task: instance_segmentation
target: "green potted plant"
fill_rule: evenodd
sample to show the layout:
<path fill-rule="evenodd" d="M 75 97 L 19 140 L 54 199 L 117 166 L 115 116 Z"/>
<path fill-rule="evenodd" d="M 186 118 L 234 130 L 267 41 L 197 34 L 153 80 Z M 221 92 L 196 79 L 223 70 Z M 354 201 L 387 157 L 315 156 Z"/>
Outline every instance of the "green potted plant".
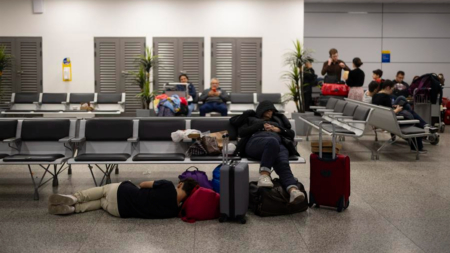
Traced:
<path fill-rule="evenodd" d="M 292 117 L 296 123 L 296 131 L 298 135 L 304 136 L 310 128 L 306 125 L 299 118 L 300 115 L 305 114 L 305 87 L 313 84 L 304 83 L 304 74 L 310 70 L 304 68 L 306 62 L 312 61 L 312 56 L 313 50 L 305 49 L 298 39 L 293 42 L 294 46 L 294 49 L 285 54 L 285 63 L 289 68 L 290 70 L 283 74 L 283 78 L 288 82 L 287 86 L 290 91 L 283 96 L 283 102 L 286 103 L 293 101 L 295 104 L 297 112 L 292 113 Z"/>
<path fill-rule="evenodd" d="M 141 92 L 135 95 L 140 98 L 142 103 L 142 109 L 138 109 L 136 112 L 137 117 L 146 117 L 150 116 L 151 112 L 152 104 L 151 104 L 155 97 L 157 92 L 151 92 L 151 79 L 150 77 L 152 68 L 157 64 L 158 59 L 158 55 L 153 55 L 151 49 L 147 47 L 145 55 L 141 55 L 136 59 L 139 63 L 139 72 L 135 73 L 132 73 L 134 77 L 134 81 L 136 85 L 139 85 Z"/>
<path fill-rule="evenodd" d="M 12 61 L 13 57 L 11 54 L 7 54 L 6 51 L 6 46 L 2 45 L 0 45 L 0 102 L 4 94 L 3 93 L 2 81 L 3 73 L 4 70 L 12 66 Z M 1 107 L 0 110 L 2 110 Z"/>

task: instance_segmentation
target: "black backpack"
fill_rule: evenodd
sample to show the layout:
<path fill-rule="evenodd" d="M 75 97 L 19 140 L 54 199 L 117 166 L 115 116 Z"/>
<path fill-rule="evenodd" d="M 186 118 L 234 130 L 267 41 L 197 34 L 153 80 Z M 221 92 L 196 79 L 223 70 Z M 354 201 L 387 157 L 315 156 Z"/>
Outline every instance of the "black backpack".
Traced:
<path fill-rule="evenodd" d="M 257 188 L 257 181 L 250 182 L 249 197 L 249 208 L 257 215 L 263 217 L 271 216 L 286 215 L 306 211 L 308 208 L 308 200 L 306 192 L 304 187 L 302 183 L 296 182 L 299 189 L 305 196 L 305 200 L 297 205 L 289 204 L 290 195 L 286 191 L 281 185 L 280 180 L 277 178 L 273 180 L 274 187 L 272 188 L 263 187 Z"/>

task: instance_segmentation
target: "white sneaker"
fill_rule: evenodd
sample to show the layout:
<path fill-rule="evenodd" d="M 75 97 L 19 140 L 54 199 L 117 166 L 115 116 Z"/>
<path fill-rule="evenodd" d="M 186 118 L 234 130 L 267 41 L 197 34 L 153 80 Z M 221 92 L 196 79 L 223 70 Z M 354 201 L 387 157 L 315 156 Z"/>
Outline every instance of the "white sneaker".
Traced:
<path fill-rule="evenodd" d="M 298 190 L 299 189 L 295 189 L 290 192 L 290 203 L 293 204 L 298 204 L 304 201 L 305 197 L 304 193 Z"/>
<path fill-rule="evenodd" d="M 48 208 L 49 215 L 50 214 L 58 214 L 56 215 L 70 214 L 75 213 L 75 208 L 74 206 L 62 205 L 50 205 Z"/>
<path fill-rule="evenodd" d="M 266 175 L 260 175 L 257 185 L 257 187 L 267 187 L 272 188 L 274 186 L 270 176 Z"/>
<path fill-rule="evenodd" d="M 52 205 L 66 205 L 71 206 L 75 205 L 78 201 L 76 197 L 72 195 L 56 194 L 54 194 L 49 197 L 49 204 Z"/>

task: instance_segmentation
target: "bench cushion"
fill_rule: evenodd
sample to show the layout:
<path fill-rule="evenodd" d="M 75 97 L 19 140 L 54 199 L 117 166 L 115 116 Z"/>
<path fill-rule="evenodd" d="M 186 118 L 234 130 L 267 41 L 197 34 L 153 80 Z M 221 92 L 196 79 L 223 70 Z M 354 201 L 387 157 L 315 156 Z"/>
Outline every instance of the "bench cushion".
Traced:
<path fill-rule="evenodd" d="M 67 93 L 43 93 L 42 96 L 42 103 L 45 104 L 60 104 L 67 101 Z"/>
<path fill-rule="evenodd" d="M 231 103 L 236 104 L 253 104 L 254 102 L 253 93 L 230 93 L 230 99 Z"/>
<path fill-rule="evenodd" d="M 0 154 L 0 159 L 4 158 L 5 157 L 10 156 L 7 154 Z"/>
<path fill-rule="evenodd" d="M 301 156 L 297 156 L 293 155 L 295 156 L 289 156 L 289 160 L 291 161 L 295 161 L 299 159 L 300 157 Z M 252 161 L 258 161 L 260 160 L 250 158 L 249 156 L 247 159 L 247 160 Z"/>
<path fill-rule="evenodd" d="M 24 120 L 22 124 L 21 137 L 22 141 L 58 141 L 58 140 L 69 136 L 70 130 L 70 120 L 66 119 L 53 119 L 51 120 Z"/>
<path fill-rule="evenodd" d="M 12 155 L 4 158 L 3 161 L 6 162 L 51 162 L 64 157 L 64 155 L 60 154 L 15 154 L 17 155 Z"/>
<path fill-rule="evenodd" d="M 130 155 L 125 153 L 111 154 L 91 154 L 85 153 L 87 154 L 81 154 L 74 158 L 75 161 L 127 161 L 130 156 Z"/>
<path fill-rule="evenodd" d="M 0 130 L 1 128 L 0 135 L 0 141 L 2 141 L 2 140 L 16 137 L 16 132 L 18 120 L 1 120 L 0 123 Z"/>
<path fill-rule="evenodd" d="M 97 103 L 100 104 L 116 104 L 122 100 L 122 94 L 120 93 L 114 93 L 110 94 L 106 93 L 99 93 L 97 96 Z"/>
<path fill-rule="evenodd" d="M 105 120 L 101 119 L 90 119 L 92 120 L 87 120 L 86 125 L 85 136 L 87 141 L 125 141 L 133 136 L 133 120 L 123 119 L 109 119 Z"/>
<path fill-rule="evenodd" d="M 190 159 L 192 161 L 220 161 L 220 163 L 223 159 L 223 157 L 221 156 L 191 156 Z M 229 156 L 229 159 L 232 160 L 240 160 L 243 158 L 236 156 Z"/>
<path fill-rule="evenodd" d="M 31 104 L 34 102 L 38 102 L 40 94 L 38 93 L 16 93 L 14 99 L 14 103 L 22 103 Z"/>
<path fill-rule="evenodd" d="M 184 161 L 185 157 L 186 156 L 182 153 L 140 153 L 133 157 L 133 161 Z"/>
<path fill-rule="evenodd" d="M 353 115 L 353 119 L 355 120 L 366 121 L 367 117 L 369 113 L 370 109 L 362 106 L 358 106 L 356 109 L 354 114 Z"/>
<path fill-rule="evenodd" d="M 95 95 L 94 93 L 71 93 L 70 96 L 70 103 L 75 104 L 85 103 L 94 101 Z"/>
<path fill-rule="evenodd" d="M 405 127 L 401 127 L 401 132 L 406 135 L 415 134 L 420 134 L 425 133 L 425 130 L 421 128 L 413 126 L 403 126 Z"/>
<path fill-rule="evenodd" d="M 258 103 L 264 101 L 268 100 L 269 101 L 275 104 L 280 104 L 281 102 L 281 94 L 279 93 L 261 93 L 257 94 L 257 101 Z"/>
<path fill-rule="evenodd" d="M 182 130 L 186 129 L 186 124 L 184 119 L 169 119 L 147 120 L 142 120 L 142 118 L 139 122 L 139 136 L 140 140 L 157 141 L 172 141 L 171 137 L 171 133 L 178 130 Z"/>

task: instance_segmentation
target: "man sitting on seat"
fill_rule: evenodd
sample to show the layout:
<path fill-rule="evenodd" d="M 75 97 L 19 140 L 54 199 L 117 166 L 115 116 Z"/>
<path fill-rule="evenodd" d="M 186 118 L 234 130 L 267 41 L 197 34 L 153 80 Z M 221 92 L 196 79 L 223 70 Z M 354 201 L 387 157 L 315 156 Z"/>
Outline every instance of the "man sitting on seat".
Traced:
<path fill-rule="evenodd" d="M 198 184 L 194 179 L 182 179 L 175 188 L 173 183 L 166 180 L 148 181 L 140 183 L 139 188 L 128 180 L 121 183 L 114 183 L 77 192 L 72 195 L 54 194 L 49 197 L 49 205 L 48 209 L 50 214 L 65 214 L 80 213 L 95 210 L 102 209 L 114 216 L 124 218 L 142 218 L 149 219 L 170 218 L 177 217 L 179 209 L 180 203 L 184 201 Z"/>
<path fill-rule="evenodd" d="M 303 193 L 297 188 L 297 179 L 294 177 L 289 164 L 289 155 L 299 155 L 294 144 L 294 138 L 295 132 L 291 129 L 291 125 L 289 121 L 284 115 L 279 113 L 272 102 L 268 101 L 262 101 L 257 107 L 256 112 L 252 110 L 248 110 L 241 115 L 235 116 L 230 119 L 230 122 L 233 126 L 238 127 L 238 132 L 241 139 L 238 143 L 234 155 L 247 156 L 256 160 L 260 160 L 260 176 L 258 182 L 258 187 L 274 187 L 270 176 L 272 167 L 279 176 L 282 185 L 290 195 L 290 203 L 299 203 L 303 201 L 305 197 Z"/>
<path fill-rule="evenodd" d="M 217 112 L 221 113 L 221 116 L 227 116 L 227 111 L 228 111 L 226 103 L 229 99 L 228 95 L 226 91 L 222 91 L 219 85 L 219 81 L 216 77 L 211 80 L 211 88 L 205 90 L 198 100 L 204 103 L 200 108 L 200 116 L 204 116 L 208 113 L 213 112 Z"/>

